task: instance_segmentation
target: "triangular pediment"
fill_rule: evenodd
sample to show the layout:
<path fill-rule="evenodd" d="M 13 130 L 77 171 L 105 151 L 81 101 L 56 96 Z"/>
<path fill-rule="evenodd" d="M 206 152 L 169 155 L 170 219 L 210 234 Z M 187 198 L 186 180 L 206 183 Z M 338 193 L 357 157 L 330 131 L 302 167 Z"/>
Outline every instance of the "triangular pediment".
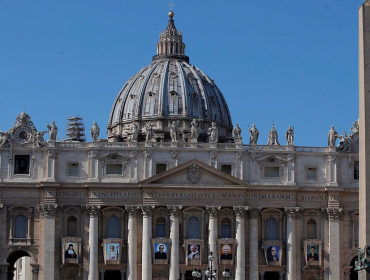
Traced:
<path fill-rule="evenodd" d="M 249 184 L 239 179 L 221 171 L 210 166 L 204 163 L 194 159 L 178 166 L 144 180 L 140 184 L 141 186 L 158 185 L 170 185 L 174 186 L 178 185 L 201 186 L 236 186 L 245 187 Z"/>

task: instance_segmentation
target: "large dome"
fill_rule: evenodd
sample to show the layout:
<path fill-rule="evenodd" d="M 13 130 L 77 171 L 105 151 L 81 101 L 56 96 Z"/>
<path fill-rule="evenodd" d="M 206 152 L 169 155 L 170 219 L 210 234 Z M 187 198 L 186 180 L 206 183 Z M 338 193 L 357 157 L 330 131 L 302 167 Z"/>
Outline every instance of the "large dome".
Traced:
<path fill-rule="evenodd" d="M 232 123 L 227 104 L 221 92 L 212 80 L 198 68 L 189 63 L 189 58 L 184 54 L 185 45 L 182 41 L 182 33 L 176 30 L 172 16 L 165 31 L 160 34 L 160 41 L 157 45 L 157 54 L 153 58 L 153 62 L 139 71 L 126 82 L 113 104 L 108 124 L 108 140 L 113 141 L 129 141 L 133 125 L 140 128 L 137 141 L 145 140 L 145 127 L 151 126 L 155 135 L 163 141 L 171 139 L 169 133 L 169 124 L 176 120 L 179 132 L 179 136 L 184 142 L 188 138 L 186 134 L 190 133 L 191 121 L 196 118 L 199 129 L 199 141 L 206 141 L 208 129 L 213 121 L 218 129 L 218 141 L 223 142 L 231 137 Z"/>

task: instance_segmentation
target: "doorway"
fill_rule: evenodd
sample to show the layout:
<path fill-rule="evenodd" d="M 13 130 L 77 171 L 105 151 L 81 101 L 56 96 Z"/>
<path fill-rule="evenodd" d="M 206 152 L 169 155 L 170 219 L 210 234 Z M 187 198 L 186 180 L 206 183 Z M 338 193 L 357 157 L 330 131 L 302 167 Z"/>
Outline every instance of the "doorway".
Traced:
<path fill-rule="evenodd" d="M 30 268 L 31 259 L 30 255 L 26 252 L 21 250 L 18 250 L 13 252 L 9 255 L 7 259 L 7 263 L 9 264 L 8 271 L 8 280 L 14 280 L 15 276 L 19 276 L 19 274 L 22 274 L 27 277 L 23 279 L 32 279 L 32 269 L 28 269 L 29 266 Z M 25 275 L 28 273 L 30 275 Z"/>
<path fill-rule="evenodd" d="M 106 270 L 104 274 L 104 279 L 107 280 L 121 280 L 121 272 L 118 270 Z"/>
<path fill-rule="evenodd" d="M 265 272 L 264 276 L 264 280 L 277 280 L 281 279 L 279 277 L 279 272 Z"/>
<path fill-rule="evenodd" d="M 350 280 L 358 280 L 358 275 L 357 271 L 353 270 L 355 269 L 355 263 L 358 259 L 357 255 L 356 257 L 354 257 L 350 263 L 351 268 L 352 267 L 350 271 Z"/>

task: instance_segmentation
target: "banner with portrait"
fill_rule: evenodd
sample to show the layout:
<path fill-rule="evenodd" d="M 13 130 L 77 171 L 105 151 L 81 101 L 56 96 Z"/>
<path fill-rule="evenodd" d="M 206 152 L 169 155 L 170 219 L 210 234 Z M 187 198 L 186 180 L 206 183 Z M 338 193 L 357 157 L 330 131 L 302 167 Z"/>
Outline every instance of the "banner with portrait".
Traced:
<path fill-rule="evenodd" d="M 169 262 L 170 253 L 171 249 L 171 240 L 168 238 L 152 238 L 151 240 L 152 248 L 152 252 L 153 264 L 168 264 Z"/>
<path fill-rule="evenodd" d="M 265 251 L 266 264 L 269 266 L 281 266 L 282 259 L 283 255 L 282 241 L 276 240 L 271 240 L 267 241 L 263 242 L 264 253 Z"/>
<path fill-rule="evenodd" d="M 219 264 L 222 265 L 233 265 L 235 256 L 236 248 L 236 242 L 234 239 L 230 238 L 224 238 L 222 239 L 218 239 L 218 250 Z"/>
<path fill-rule="evenodd" d="M 304 249 L 306 264 L 308 266 L 317 266 L 315 267 L 321 266 L 322 242 L 321 240 L 314 240 L 308 239 L 310 240 L 304 240 Z"/>
<path fill-rule="evenodd" d="M 122 250 L 123 244 L 123 239 L 107 238 L 108 239 L 103 239 L 103 245 L 104 263 L 107 264 L 117 265 L 121 263 Z"/>
<path fill-rule="evenodd" d="M 184 242 L 186 265 L 196 266 L 200 266 L 202 263 L 202 256 L 204 248 L 204 240 L 198 239 L 185 239 Z"/>
<path fill-rule="evenodd" d="M 65 264 L 78 264 L 80 259 L 81 245 L 81 238 L 71 237 L 66 237 L 61 239 L 61 243 L 62 249 L 61 247 L 62 255 L 62 263 Z"/>

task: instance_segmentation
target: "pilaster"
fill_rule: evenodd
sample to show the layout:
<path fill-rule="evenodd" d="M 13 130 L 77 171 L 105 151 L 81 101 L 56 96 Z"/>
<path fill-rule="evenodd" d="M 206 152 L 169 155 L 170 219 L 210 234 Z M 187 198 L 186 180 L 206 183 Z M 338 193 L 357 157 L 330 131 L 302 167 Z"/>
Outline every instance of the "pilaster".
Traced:
<path fill-rule="evenodd" d="M 248 207 L 249 217 L 249 270 L 249 279 L 258 279 L 258 272 L 259 268 L 258 263 L 258 244 L 259 240 L 258 227 L 258 220 L 261 208 L 254 208 Z"/>
<path fill-rule="evenodd" d="M 341 255 L 340 248 L 341 248 L 340 239 L 340 219 L 342 212 L 342 208 L 327 208 L 327 213 L 329 221 L 329 280 L 335 280 L 340 279 L 341 275 L 342 275 L 341 270 L 341 263 L 340 259 Z"/>

